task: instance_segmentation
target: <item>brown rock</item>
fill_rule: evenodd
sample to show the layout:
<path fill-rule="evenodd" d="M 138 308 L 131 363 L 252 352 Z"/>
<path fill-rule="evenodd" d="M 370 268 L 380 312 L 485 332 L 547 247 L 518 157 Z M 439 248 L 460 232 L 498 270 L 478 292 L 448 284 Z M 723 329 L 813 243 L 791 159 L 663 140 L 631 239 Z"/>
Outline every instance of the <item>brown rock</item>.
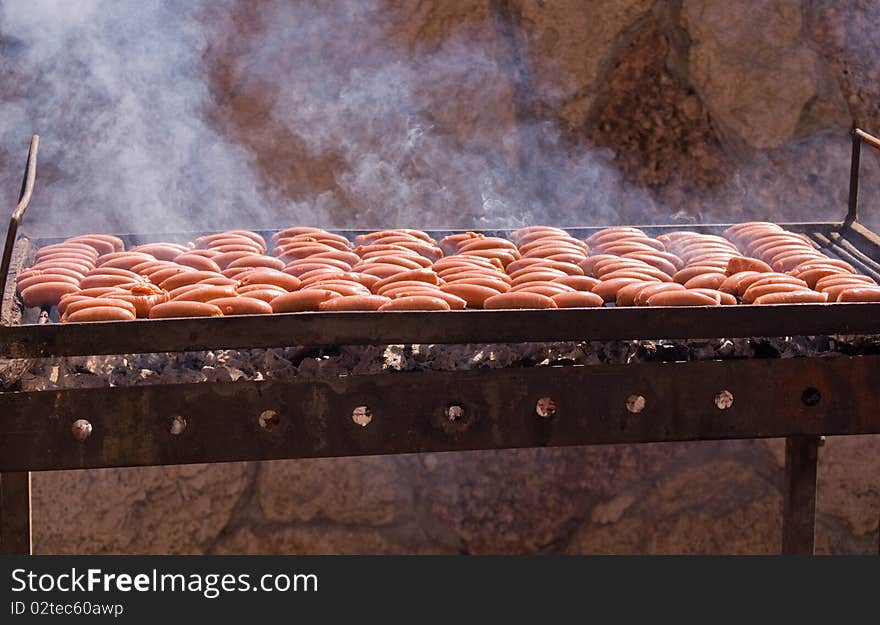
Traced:
<path fill-rule="evenodd" d="M 106 554 L 200 554 L 225 526 L 246 485 L 246 463 L 223 464 L 33 473 L 33 534 L 36 553 L 51 554 L 101 553 Z"/>
<path fill-rule="evenodd" d="M 828 437 L 824 446 L 820 450 L 817 509 L 819 513 L 840 519 L 856 537 L 877 533 L 880 516 L 880 455 L 878 451 L 880 436 L 846 436 L 842 437 Z"/>
<path fill-rule="evenodd" d="M 803 25 L 801 2 L 797 0 L 762 1 L 749 4 L 748 8 L 722 0 L 685 0 L 682 9 L 683 22 L 692 40 L 689 58 L 691 78 L 717 123 L 752 147 L 760 149 L 778 147 L 793 137 L 804 108 L 819 91 L 819 59 L 801 38 Z"/>
<path fill-rule="evenodd" d="M 257 484 L 257 497 L 266 519 L 272 522 L 289 523 L 297 521 L 327 520 L 354 525 L 381 526 L 408 515 L 413 497 L 406 478 L 400 471 L 395 458 L 364 457 L 340 459 L 310 459 L 287 462 L 263 462 Z"/>

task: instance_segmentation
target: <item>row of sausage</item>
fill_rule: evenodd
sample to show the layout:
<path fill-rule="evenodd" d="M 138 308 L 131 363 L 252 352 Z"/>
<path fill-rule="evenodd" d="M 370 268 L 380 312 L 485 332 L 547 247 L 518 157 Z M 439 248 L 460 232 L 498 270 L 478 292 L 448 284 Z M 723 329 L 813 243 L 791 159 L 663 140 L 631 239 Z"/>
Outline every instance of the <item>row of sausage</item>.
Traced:
<path fill-rule="evenodd" d="M 757 304 L 838 301 L 880 301 L 880 287 L 843 261 L 827 257 L 807 238 L 770 223 L 752 222 L 731 227 L 720 236 L 681 231 L 650 237 L 637 227 L 608 227 L 582 241 L 555 227 L 527 227 L 512 232 L 509 239 L 470 232 L 450 235 L 437 242 L 421 230 L 395 229 L 360 235 L 352 243 L 341 235 L 310 227 L 289 228 L 274 234 L 269 242 L 257 233 L 239 230 L 201 237 L 187 245 L 154 242 L 125 250 L 121 239 L 107 235 L 82 235 L 38 250 L 34 266 L 18 275 L 18 289 L 26 306 L 57 306 L 63 321 L 123 320 L 141 317 L 210 316 L 317 310 L 425 310 L 590 307 L 612 302 L 619 306 Z"/>

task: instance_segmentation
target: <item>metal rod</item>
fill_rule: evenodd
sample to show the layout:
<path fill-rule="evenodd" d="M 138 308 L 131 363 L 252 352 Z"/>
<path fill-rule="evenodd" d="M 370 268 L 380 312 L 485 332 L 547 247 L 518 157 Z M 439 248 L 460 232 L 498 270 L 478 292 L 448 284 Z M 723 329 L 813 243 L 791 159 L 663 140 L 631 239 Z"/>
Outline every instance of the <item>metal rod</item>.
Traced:
<path fill-rule="evenodd" d="M 32 555 L 31 507 L 31 474 L 27 472 L 5 472 L 0 474 L 0 555 Z"/>
<path fill-rule="evenodd" d="M 782 553 L 788 555 L 814 555 L 816 493 L 817 479 L 818 452 L 821 436 L 794 436 L 786 438 L 782 544 Z"/>
<path fill-rule="evenodd" d="M 16 240 L 17 231 L 25 212 L 31 200 L 35 184 L 37 157 L 40 139 L 38 135 L 33 135 L 30 144 L 18 202 L 11 216 L 0 266 L 0 318 L 2 318 L 3 306 L 9 270 L 13 251 Z"/>

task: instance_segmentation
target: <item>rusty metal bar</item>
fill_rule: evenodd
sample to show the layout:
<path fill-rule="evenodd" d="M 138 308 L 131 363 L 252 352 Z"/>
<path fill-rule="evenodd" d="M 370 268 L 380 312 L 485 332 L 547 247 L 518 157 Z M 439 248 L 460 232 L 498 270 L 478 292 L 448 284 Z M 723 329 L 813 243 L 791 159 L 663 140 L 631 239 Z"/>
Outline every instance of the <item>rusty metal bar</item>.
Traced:
<path fill-rule="evenodd" d="M 30 555 L 32 551 L 31 516 L 31 481 L 29 472 L 1 472 L 0 477 L 0 555 Z"/>
<path fill-rule="evenodd" d="M 0 327 L 0 358 L 36 358 L 60 356 L 169 352 L 280 347 L 301 345 L 434 344 L 509 343 L 586 340 L 680 339 L 859 334 L 880 334 L 880 303 L 839 303 L 760 306 L 611 308 L 542 310 L 471 310 L 438 312 L 384 312 L 298 313 L 264 316 L 176 319 Z"/>
<path fill-rule="evenodd" d="M 18 203 L 12 214 L 3 251 L 2 262 L 0 262 L 0 317 L 2 317 L 2 310 L 10 264 L 19 226 L 31 199 L 35 183 L 37 159 L 39 144 L 39 136 L 34 134 L 31 140 L 20 192 Z"/>
<path fill-rule="evenodd" d="M 880 385 L 880 356 L 747 360 L 376 374 L 316 380 L 211 383 L 0 393 L 0 470 L 44 470 L 365 455 L 557 446 L 880 433 L 880 416 L 873 393 Z M 537 407 L 540 399 L 550 398 L 555 406 L 552 416 L 541 416 Z M 366 427 L 354 422 L 352 413 L 360 406 L 372 416 Z M 449 419 L 449 407 L 456 406 L 455 419 Z"/>
<path fill-rule="evenodd" d="M 782 553 L 788 555 L 814 555 L 816 492 L 817 484 L 818 450 L 821 436 L 793 436 L 786 438 L 785 457 L 785 471 L 783 501 L 783 522 Z"/>
<path fill-rule="evenodd" d="M 852 150 L 848 210 L 844 225 L 848 226 L 854 223 L 858 222 L 858 206 L 860 167 L 861 146 L 862 142 L 866 143 L 876 149 L 880 150 L 880 139 L 869 134 L 858 128 L 854 128 L 851 134 L 852 138 Z"/>

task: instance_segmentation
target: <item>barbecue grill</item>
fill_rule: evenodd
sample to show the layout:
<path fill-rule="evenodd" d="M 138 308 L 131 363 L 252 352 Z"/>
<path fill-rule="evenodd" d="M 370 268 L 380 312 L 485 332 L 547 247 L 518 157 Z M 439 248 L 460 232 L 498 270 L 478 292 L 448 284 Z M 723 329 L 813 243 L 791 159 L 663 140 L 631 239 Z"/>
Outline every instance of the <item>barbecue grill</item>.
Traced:
<path fill-rule="evenodd" d="M 765 357 L 692 359 L 685 355 L 651 362 L 583 364 L 561 361 L 542 366 L 439 371 L 400 371 L 285 380 L 249 380 L 0 392 L 0 553 L 30 553 L 30 471 L 554 446 L 786 437 L 783 553 L 813 553 L 818 449 L 825 435 L 880 434 L 880 412 L 875 391 L 880 387 L 880 303 L 846 303 L 676 308 L 655 307 L 540 310 L 468 310 L 441 312 L 330 312 L 97 323 L 41 323 L 15 305 L 13 280 L 39 247 L 62 239 L 33 239 L 17 233 L 34 186 L 38 138 L 33 138 L 19 203 L 10 222 L 2 264 L 3 324 L 0 328 L 0 359 L 29 359 L 311 346 L 316 348 L 346 345 L 478 345 L 585 341 L 610 343 L 660 340 L 672 344 L 757 338 L 830 337 L 824 344 L 862 345 L 853 351 L 816 350 L 798 358 Z M 880 238 L 858 220 L 859 159 L 862 142 L 880 149 L 880 140 L 855 129 L 848 213 L 842 222 L 780 224 L 808 236 L 829 256 L 841 258 L 880 283 Z M 156 235 L 120 235 L 128 246 L 157 240 Z M 718 234 L 729 224 L 698 224 L 687 229 Z M 188 241 L 207 232 L 160 235 L 166 240 Z M 582 239 L 601 227 L 566 228 L 572 235 Z M 683 227 L 642 226 L 651 236 Z M 351 239 L 362 231 L 336 231 Z M 437 239 L 454 231 L 430 232 Z"/>

